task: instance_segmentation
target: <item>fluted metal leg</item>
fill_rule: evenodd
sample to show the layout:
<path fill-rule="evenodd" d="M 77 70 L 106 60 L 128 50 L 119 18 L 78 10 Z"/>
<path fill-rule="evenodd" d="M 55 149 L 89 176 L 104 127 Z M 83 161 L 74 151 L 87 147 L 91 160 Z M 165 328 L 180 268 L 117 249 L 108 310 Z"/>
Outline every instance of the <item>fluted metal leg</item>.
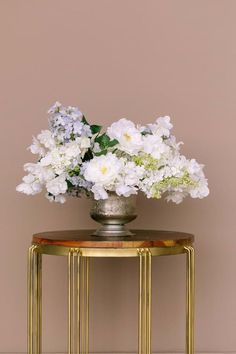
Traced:
<path fill-rule="evenodd" d="M 75 268 L 77 265 L 78 269 L 77 271 L 79 275 L 80 258 L 80 254 L 77 254 L 75 250 L 73 250 L 73 249 L 69 251 L 68 260 L 68 289 L 69 293 L 68 294 L 68 307 L 69 305 L 68 312 L 68 354 L 72 354 L 75 353 L 75 325 L 77 325 L 77 322 L 75 322 L 76 310 L 77 312 L 76 306 L 79 306 L 79 302 L 80 301 L 76 302 L 75 294 L 75 290 L 78 290 L 75 287 L 76 282 L 75 278 L 75 274 L 76 272 Z M 78 280 L 78 287 L 79 285 L 79 278 Z"/>
<path fill-rule="evenodd" d="M 82 270 L 81 268 L 82 273 L 81 278 L 82 276 L 81 297 L 81 324 L 82 322 L 81 331 L 81 353 L 84 354 L 88 354 L 89 352 L 89 258 L 87 257 L 83 257 L 82 260 Z"/>
<path fill-rule="evenodd" d="M 149 249 L 138 249 L 139 257 L 139 270 L 140 274 L 139 279 L 139 354 L 151 354 L 151 253 Z"/>
<path fill-rule="evenodd" d="M 37 295 L 36 299 L 37 305 L 37 334 L 38 332 L 37 339 L 37 348 L 36 352 L 37 354 L 41 354 L 42 352 L 42 256 L 41 254 L 37 252 L 36 254 L 36 258 L 37 286 Z"/>
<path fill-rule="evenodd" d="M 37 246 L 34 245 L 29 248 L 28 255 L 28 354 L 41 354 L 42 350 L 42 344 L 41 346 L 42 338 L 42 282 L 42 256 L 37 250 Z"/>
<path fill-rule="evenodd" d="M 88 354 L 89 350 L 89 257 L 83 257 L 79 249 L 71 249 L 69 253 L 68 260 L 68 269 L 69 291 L 69 312 L 68 335 L 68 354 Z"/>
<path fill-rule="evenodd" d="M 186 353 L 189 354 L 194 354 L 194 274 L 195 270 L 194 257 L 194 248 L 191 246 L 186 246 L 185 248 L 187 256 L 187 266 L 186 287 Z"/>

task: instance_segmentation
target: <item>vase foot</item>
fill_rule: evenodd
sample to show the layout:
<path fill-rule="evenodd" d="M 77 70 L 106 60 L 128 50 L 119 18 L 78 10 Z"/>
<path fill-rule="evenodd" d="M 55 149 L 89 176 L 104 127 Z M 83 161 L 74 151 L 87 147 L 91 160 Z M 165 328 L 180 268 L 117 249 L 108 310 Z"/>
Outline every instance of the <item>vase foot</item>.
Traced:
<path fill-rule="evenodd" d="M 96 231 L 92 234 L 96 236 L 109 237 L 123 237 L 132 236 L 135 234 L 130 231 L 123 225 L 114 225 L 106 224 L 108 225 L 104 225 L 100 228 L 96 230 Z"/>

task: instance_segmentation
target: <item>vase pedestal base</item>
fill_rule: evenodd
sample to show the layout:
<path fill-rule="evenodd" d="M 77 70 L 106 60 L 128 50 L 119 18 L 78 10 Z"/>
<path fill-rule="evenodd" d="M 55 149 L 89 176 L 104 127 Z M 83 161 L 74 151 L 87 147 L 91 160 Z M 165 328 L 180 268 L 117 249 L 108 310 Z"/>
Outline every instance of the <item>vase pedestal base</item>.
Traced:
<path fill-rule="evenodd" d="M 125 237 L 132 236 L 135 234 L 130 231 L 123 225 L 116 225 L 106 224 L 97 230 L 92 234 L 96 236 L 107 237 Z"/>

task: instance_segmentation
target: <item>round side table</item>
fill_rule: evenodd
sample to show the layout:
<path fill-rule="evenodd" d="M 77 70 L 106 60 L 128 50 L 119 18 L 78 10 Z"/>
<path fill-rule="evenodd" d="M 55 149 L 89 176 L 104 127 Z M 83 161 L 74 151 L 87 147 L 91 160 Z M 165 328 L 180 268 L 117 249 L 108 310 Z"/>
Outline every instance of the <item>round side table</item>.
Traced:
<path fill-rule="evenodd" d="M 179 232 L 147 230 L 133 230 L 135 235 L 121 238 L 92 236 L 94 230 L 73 230 L 65 231 L 46 232 L 35 234 L 28 255 L 28 354 L 41 354 L 42 328 L 42 254 L 68 256 L 68 316 L 69 320 L 68 327 L 68 354 L 89 354 L 89 258 L 94 257 L 139 257 L 139 299 L 138 354 L 151 354 L 151 299 L 152 277 L 151 270 L 152 256 L 173 255 L 185 253 L 187 257 L 186 302 L 186 354 L 194 354 L 194 250 L 193 246 L 194 236 L 190 234 Z"/>

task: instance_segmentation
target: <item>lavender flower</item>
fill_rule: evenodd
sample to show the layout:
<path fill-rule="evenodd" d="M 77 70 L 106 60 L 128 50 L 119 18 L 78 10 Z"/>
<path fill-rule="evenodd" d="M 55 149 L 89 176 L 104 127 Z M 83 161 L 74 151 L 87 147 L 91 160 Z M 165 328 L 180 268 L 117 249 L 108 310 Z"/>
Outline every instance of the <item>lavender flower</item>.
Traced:
<path fill-rule="evenodd" d="M 56 138 L 59 142 L 64 143 L 73 140 L 77 137 L 91 137 L 92 135 L 90 127 L 83 119 L 83 115 L 79 108 L 70 106 L 67 107 L 63 106 L 57 101 L 49 110 L 48 112 L 50 116 L 49 119 L 49 123 L 50 129 L 54 138 Z"/>

